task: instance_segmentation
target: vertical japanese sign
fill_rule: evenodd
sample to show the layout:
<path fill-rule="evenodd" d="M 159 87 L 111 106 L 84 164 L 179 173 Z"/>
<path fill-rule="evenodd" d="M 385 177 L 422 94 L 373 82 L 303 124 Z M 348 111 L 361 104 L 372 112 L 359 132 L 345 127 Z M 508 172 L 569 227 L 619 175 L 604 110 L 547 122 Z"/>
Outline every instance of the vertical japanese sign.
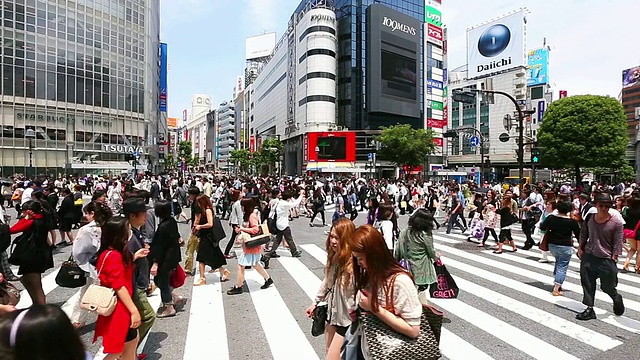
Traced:
<path fill-rule="evenodd" d="M 167 50 L 167 43 L 160 43 L 160 61 L 159 96 L 159 111 L 163 112 L 167 112 L 167 95 L 168 73 Z"/>

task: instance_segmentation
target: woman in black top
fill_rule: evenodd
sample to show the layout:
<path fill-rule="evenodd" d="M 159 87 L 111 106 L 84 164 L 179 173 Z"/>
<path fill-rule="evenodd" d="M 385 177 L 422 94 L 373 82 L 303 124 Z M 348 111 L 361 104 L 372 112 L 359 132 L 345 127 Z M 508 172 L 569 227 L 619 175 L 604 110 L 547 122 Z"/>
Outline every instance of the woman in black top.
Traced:
<path fill-rule="evenodd" d="M 580 231 L 578 222 L 570 217 L 569 214 L 573 208 L 572 203 L 567 201 L 561 201 L 556 205 L 557 213 L 550 214 L 540 225 L 540 230 L 545 232 L 545 236 L 547 239 L 549 250 L 555 258 L 553 296 L 561 296 L 562 292 L 561 287 L 566 277 L 567 270 L 573 253 L 573 240 L 572 235 L 578 238 Z"/>
<path fill-rule="evenodd" d="M 635 230 L 640 220 L 640 196 L 636 195 L 628 199 L 628 207 L 622 213 L 625 221 L 624 230 Z M 637 231 L 635 238 L 627 238 L 626 241 L 628 241 L 630 245 L 624 265 L 623 270 L 624 272 L 628 271 L 629 264 L 634 255 L 636 255 L 635 268 L 635 273 L 640 273 L 640 252 L 638 252 L 638 239 L 640 239 L 640 231 Z"/>
<path fill-rule="evenodd" d="M 164 305 L 158 312 L 157 317 L 160 318 L 173 316 L 176 314 L 175 303 L 183 300 L 173 295 L 170 280 L 171 273 L 175 270 L 181 260 L 181 254 L 179 240 L 180 236 L 176 220 L 172 215 L 171 204 L 168 200 L 161 200 L 156 203 L 154 207 L 155 214 L 160 220 L 160 221 L 151 244 L 149 258 L 153 264 L 151 268 L 151 275 L 155 276 L 154 281 L 160 290 L 162 301 Z M 173 298 L 177 298 L 175 302 Z"/>
<path fill-rule="evenodd" d="M 65 241 L 65 237 L 69 237 L 69 241 L 65 243 L 69 245 L 74 242 L 74 237 L 71 230 L 75 220 L 76 216 L 76 211 L 74 203 L 74 196 L 69 188 L 64 188 L 62 191 L 63 199 L 60 207 L 58 211 L 59 225 L 59 229 L 61 237 L 61 241 L 64 242 Z"/>
<path fill-rule="evenodd" d="M 497 254 L 502 254 L 502 247 L 504 242 L 508 241 L 513 248 L 512 253 L 517 251 L 511 232 L 511 226 L 514 221 L 511 210 L 511 196 L 505 196 L 502 200 L 502 207 L 495 212 L 500 215 L 500 231 L 499 236 L 498 249 L 493 252 Z"/>

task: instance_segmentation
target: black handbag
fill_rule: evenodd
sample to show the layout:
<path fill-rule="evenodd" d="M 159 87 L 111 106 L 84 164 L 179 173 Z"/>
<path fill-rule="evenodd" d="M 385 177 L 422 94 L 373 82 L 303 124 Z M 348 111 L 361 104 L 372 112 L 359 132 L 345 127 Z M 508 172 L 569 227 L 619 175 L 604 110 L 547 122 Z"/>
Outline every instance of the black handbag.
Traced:
<path fill-rule="evenodd" d="M 226 234 L 223 228 L 222 222 L 218 216 L 215 216 L 214 218 L 213 235 L 213 239 L 212 239 L 215 246 L 218 247 L 220 241 L 226 238 Z"/>
<path fill-rule="evenodd" d="M 72 254 L 67 261 L 63 262 L 59 271 L 55 279 L 56 283 L 61 287 L 68 288 L 77 288 L 86 285 L 86 281 L 87 275 L 85 271 L 81 269 L 77 263 L 73 258 Z"/>
<path fill-rule="evenodd" d="M 311 331 L 312 336 L 316 337 L 324 334 L 327 321 L 328 313 L 328 303 L 318 303 L 315 308 L 312 315 L 312 319 L 313 321 Z"/>
<path fill-rule="evenodd" d="M 430 294 L 431 298 L 442 298 L 446 299 L 453 298 L 457 298 L 459 293 L 459 289 L 455 281 L 445 266 L 439 258 L 438 258 L 434 265 L 435 270 L 437 275 L 437 281 L 430 285 Z"/>
<path fill-rule="evenodd" d="M 10 264 L 20 266 L 27 263 L 34 261 L 36 256 L 35 231 L 28 233 L 23 233 L 16 237 L 13 242 L 11 246 L 11 254 L 8 260 Z"/>
<path fill-rule="evenodd" d="M 4 252 L 10 246 L 11 242 L 11 238 L 10 229 L 9 225 L 0 222 L 0 252 Z"/>

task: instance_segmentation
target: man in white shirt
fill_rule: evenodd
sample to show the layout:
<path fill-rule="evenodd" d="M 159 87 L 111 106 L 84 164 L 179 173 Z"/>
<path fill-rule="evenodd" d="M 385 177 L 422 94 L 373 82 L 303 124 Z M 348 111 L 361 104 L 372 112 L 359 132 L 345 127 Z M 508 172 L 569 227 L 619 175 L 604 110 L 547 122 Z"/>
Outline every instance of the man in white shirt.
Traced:
<path fill-rule="evenodd" d="M 304 197 L 304 190 L 301 190 L 298 199 L 292 201 L 293 193 L 286 191 L 282 193 L 282 198 L 278 198 L 277 195 L 278 190 L 274 190 L 276 196 L 271 200 L 269 205 L 271 209 L 269 214 L 269 218 L 273 218 L 274 214 L 276 215 L 276 227 L 278 231 L 274 242 L 271 247 L 271 251 L 265 254 L 270 258 L 274 258 L 281 257 L 276 252 L 284 237 L 286 239 L 292 257 L 301 257 L 302 251 L 298 250 L 291 233 L 291 229 L 289 223 L 289 211 L 293 208 L 299 206 Z"/>
<path fill-rule="evenodd" d="M 25 204 L 27 201 L 31 201 L 32 199 L 32 194 L 35 188 L 39 187 L 39 185 L 34 182 L 29 182 L 27 188 L 23 191 L 21 199 L 21 205 Z"/>

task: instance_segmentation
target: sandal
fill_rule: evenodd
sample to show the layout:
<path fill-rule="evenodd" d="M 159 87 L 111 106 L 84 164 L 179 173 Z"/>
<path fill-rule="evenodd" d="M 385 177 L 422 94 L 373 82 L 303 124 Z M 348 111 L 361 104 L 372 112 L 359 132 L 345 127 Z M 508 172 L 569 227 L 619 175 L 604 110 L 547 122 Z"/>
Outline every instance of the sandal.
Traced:
<path fill-rule="evenodd" d="M 504 252 L 500 250 L 501 251 L 497 250 L 494 250 L 493 253 L 496 254 L 501 254 Z"/>
<path fill-rule="evenodd" d="M 221 282 L 225 282 L 229 280 L 229 278 L 230 274 L 231 274 L 229 270 L 225 269 L 223 273 L 223 275 L 220 280 Z"/>
<path fill-rule="evenodd" d="M 197 280 L 194 284 L 194 286 L 197 286 L 206 285 L 206 280 L 205 278 L 201 278 Z"/>
<path fill-rule="evenodd" d="M 561 296 L 563 295 L 562 291 L 552 291 L 552 295 L 555 296 Z"/>

